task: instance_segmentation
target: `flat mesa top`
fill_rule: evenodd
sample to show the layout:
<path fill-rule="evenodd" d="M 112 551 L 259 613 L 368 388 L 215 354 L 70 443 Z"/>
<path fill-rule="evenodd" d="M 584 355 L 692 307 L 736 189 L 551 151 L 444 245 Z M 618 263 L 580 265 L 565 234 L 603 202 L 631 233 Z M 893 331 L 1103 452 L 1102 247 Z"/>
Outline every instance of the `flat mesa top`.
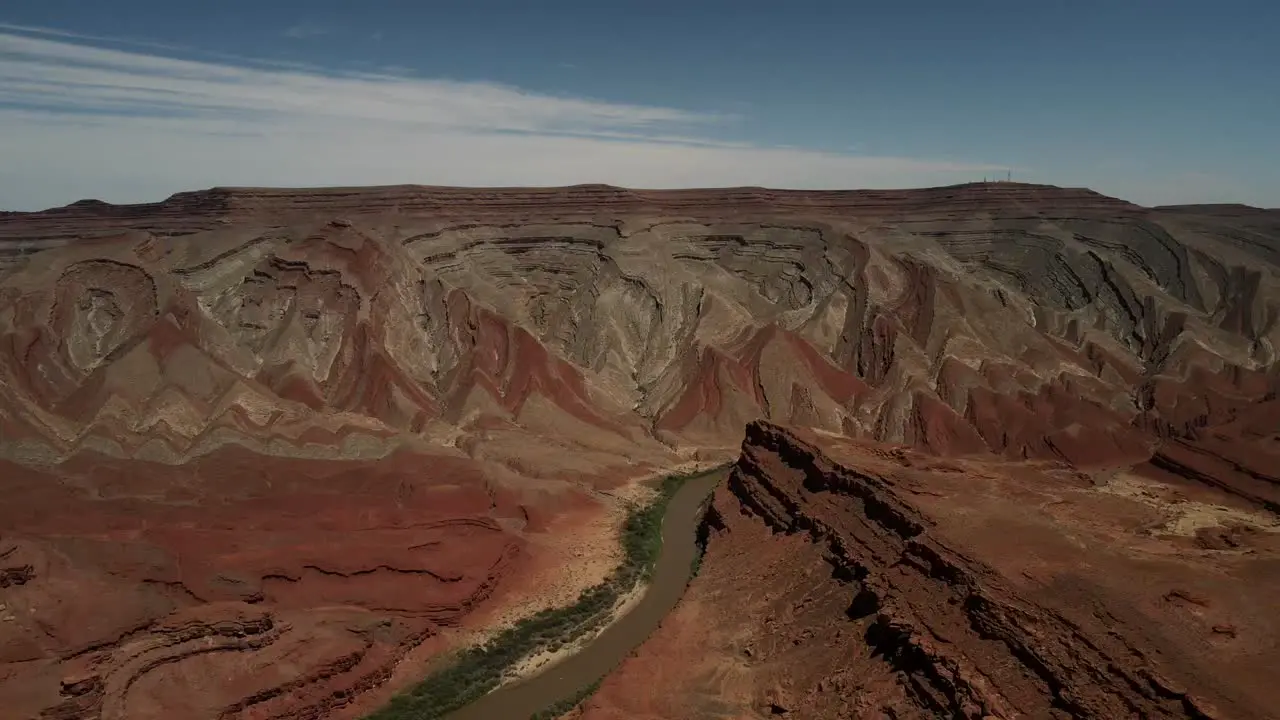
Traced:
<path fill-rule="evenodd" d="M 678 217 L 696 219 L 742 219 L 783 216 L 823 219 L 894 218 L 983 214 L 1129 216 L 1145 212 L 1139 206 L 1086 189 L 1003 182 L 992 182 L 917 189 L 786 190 L 751 187 L 654 190 L 640 190 L 601 185 L 535 188 L 474 188 L 407 185 L 339 188 L 266 188 L 224 187 L 177 193 L 160 202 L 119 205 L 88 199 L 39 212 L 0 213 L 0 240 L 66 238 L 112 231 L 143 230 L 163 235 L 186 234 L 229 224 L 282 223 L 319 217 L 420 216 L 462 220 L 473 219 L 519 221 L 578 218 Z"/>

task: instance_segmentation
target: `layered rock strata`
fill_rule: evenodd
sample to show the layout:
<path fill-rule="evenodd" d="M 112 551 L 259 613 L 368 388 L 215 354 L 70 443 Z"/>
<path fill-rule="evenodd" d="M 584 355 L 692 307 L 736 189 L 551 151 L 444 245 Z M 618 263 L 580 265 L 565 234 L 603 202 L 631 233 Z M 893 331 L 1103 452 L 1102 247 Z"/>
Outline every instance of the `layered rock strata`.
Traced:
<path fill-rule="evenodd" d="M 1120 473 L 1099 483 L 1062 464 L 945 460 L 900 448 L 830 438 L 754 422 L 727 484 L 718 490 L 705 524 L 707 554 L 686 598 L 660 631 L 570 718 L 699 718 L 777 716 L 805 718 L 1217 718 L 1276 717 L 1277 697 L 1269 668 L 1280 648 L 1280 634 L 1271 599 L 1280 587 L 1280 523 L 1274 515 L 1215 490 L 1184 494 L 1155 478 Z"/>
<path fill-rule="evenodd" d="M 835 438 L 853 437 L 975 462 L 1060 463 L 1108 488 L 1108 478 L 1140 477 L 1205 501 L 1276 512 L 1279 467 L 1280 213 L 1236 206 L 1145 208 L 1080 189 L 986 182 L 913 191 L 631 190 L 601 186 L 544 189 L 366 188 L 303 190 L 216 188 L 131 207 L 87 201 L 43 212 L 0 214 L 0 493 L 16 498 L 0 514 L 0 703 L 31 716 L 353 716 L 419 676 L 438 654 L 522 613 L 568 599 L 606 574 L 617 556 L 616 524 L 626 503 L 644 495 L 633 481 L 666 469 L 735 457 L 746 425 L 761 418 Z M 1258 533 L 1216 524 L 1198 529 L 1205 553 L 1246 546 Z M 174 643 L 170 622 L 199 636 Z"/>

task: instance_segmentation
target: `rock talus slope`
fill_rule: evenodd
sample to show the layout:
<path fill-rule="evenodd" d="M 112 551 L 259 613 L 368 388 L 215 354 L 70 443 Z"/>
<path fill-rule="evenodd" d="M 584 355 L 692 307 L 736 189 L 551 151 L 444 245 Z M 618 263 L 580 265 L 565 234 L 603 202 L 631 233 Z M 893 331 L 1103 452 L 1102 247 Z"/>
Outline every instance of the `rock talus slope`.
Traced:
<path fill-rule="evenodd" d="M 0 215 L 0 488 L 11 501 L 0 514 L 0 701 L 32 717 L 352 717 L 418 675 L 436 654 L 500 620 L 571 598 L 615 561 L 614 524 L 636 478 L 678 465 L 739 456 L 743 428 L 762 417 L 716 507 L 728 530 L 713 537 L 706 575 L 752 587 L 817 583 L 832 604 L 854 587 L 844 578 L 818 582 L 835 565 L 854 575 L 869 611 L 846 622 L 876 627 L 890 667 L 850 702 L 908 712 L 1062 713 L 1101 718 L 1116 710 L 1157 716 L 1261 706 L 1246 674 L 1221 697 L 1181 689 L 1220 679 L 1204 668 L 1151 669 L 1189 649 L 1178 639 L 1125 633 L 1158 615 L 1120 591 L 1066 581 L 1062 610 L 1022 587 L 1001 553 L 931 515 L 948 506 L 1006 517 L 980 501 L 1006 485 L 1044 502 L 1042 526 L 1014 530 L 1122 553 L 1098 538 L 1117 537 L 1169 565 L 1160 574 L 1256 573 L 1263 588 L 1279 494 L 1280 212 L 1233 206 L 1144 208 L 1083 190 L 995 182 L 911 191 L 631 190 L 601 186 L 541 189 L 361 188 L 315 190 L 211 189 L 134 207 L 83 201 L 61 209 Z M 870 476 L 887 451 L 975 463 L 920 479 L 919 497 L 788 485 L 789 462 L 750 462 L 772 436 L 794 439 L 827 466 Z M 736 546 L 783 547 L 799 536 L 757 529 L 825 526 L 809 545 L 864 543 L 840 559 L 827 550 L 771 579 L 732 572 Z M 1258 629 L 1209 634 L 1235 662 L 1268 656 Z M 1178 585 L 1167 604 L 1192 618 L 1217 617 L 1213 595 Z M 922 530 L 845 528 L 881 504 Z M 752 671 L 716 666 L 723 713 Z M 1067 616 L 1076 601 L 1113 612 L 1113 631 Z M 698 582 L 676 615 L 714 611 Z M 1112 506 L 1174 530 L 1136 532 Z M 1133 572 L 1134 554 L 1099 563 L 1097 574 Z M 936 568 L 895 585 L 904 558 Z M 792 613 L 777 637 L 823 616 Z M 1046 644 L 1015 651 L 1034 623 Z M 689 641 L 667 626 L 649 645 Z M 943 639 L 921 644 L 931 617 Z M 1085 683 L 1095 661 L 1115 666 Z M 1043 567 L 1069 567 L 1063 549 Z M 627 695 L 607 684 L 598 702 Z"/>

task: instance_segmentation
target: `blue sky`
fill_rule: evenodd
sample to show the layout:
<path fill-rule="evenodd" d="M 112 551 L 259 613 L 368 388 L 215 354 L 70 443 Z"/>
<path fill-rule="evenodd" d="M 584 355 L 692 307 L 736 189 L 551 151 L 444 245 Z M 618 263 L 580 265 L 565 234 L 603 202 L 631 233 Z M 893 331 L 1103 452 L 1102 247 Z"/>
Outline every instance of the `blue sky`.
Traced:
<path fill-rule="evenodd" d="M 781 2 L 547 0 L 542 2 L 334 0 L 179 3 L 150 0 L 6 0 L 0 7 L 0 209 L 34 209 L 91 197 L 118 202 L 157 200 L 177 191 L 219 185 L 314 185 L 394 183 L 540 185 L 599 182 L 648 187 L 754 185 L 785 187 L 889 187 L 945 184 L 1013 172 L 1015 179 L 1092 188 L 1141 203 L 1222 202 L 1280 205 L 1280 2 L 1166 0 Z"/>

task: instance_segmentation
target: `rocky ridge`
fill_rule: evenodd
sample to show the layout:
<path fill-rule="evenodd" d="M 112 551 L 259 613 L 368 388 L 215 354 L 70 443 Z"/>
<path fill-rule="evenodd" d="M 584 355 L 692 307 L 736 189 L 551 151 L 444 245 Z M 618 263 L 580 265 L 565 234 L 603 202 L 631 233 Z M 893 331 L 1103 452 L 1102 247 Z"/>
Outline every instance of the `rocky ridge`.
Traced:
<path fill-rule="evenodd" d="M 765 716 L 844 718 L 1235 718 L 1275 716 L 1274 690 L 1264 668 L 1280 649 L 1280 633 L 1267 599 L 1280 583 L 1272 569 L 1280 553 L 1280 520 L 1270 513 L 1205 504 L 1210 494 L 1178 497 L 1172 486 L 1138 476 L 1117 476 L 1098 484 L 1064 464 L 947 460 L 899 447 L 831 438 L 760 422 L 748 425 L 741 455 L 704 521 L 705 568 L 671 619 L 570 718 L 699 718 Z"/>

